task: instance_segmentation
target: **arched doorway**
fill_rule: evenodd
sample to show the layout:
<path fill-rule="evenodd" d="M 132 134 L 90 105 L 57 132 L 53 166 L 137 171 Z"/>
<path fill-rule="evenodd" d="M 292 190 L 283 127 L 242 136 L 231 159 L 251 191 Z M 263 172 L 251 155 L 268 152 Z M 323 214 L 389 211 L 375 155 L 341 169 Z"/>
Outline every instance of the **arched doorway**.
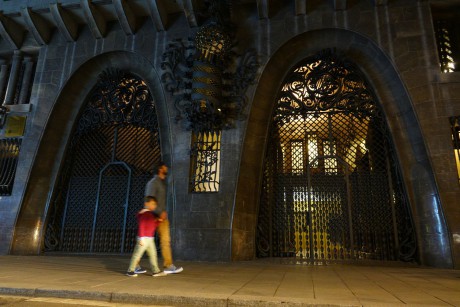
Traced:
<path fill-rule="evenodd" d="M 74 129 L 65 159 L 65 163 L 52 198 L 49 218 L 47 223 L 44 246 L 46 251 L 54 251 L 96 253 L 120 253 L 132 251 L 136 232 L 135 212 L 142 206 L 142 200 L 146 181 L 152 177 L 154 166 L 161 158 L 160 139 L 155 104 L 145 82 L 134 74 L 115 69 L 106 69 L 99 77 L 98 82 L 91 92 Z"/>
<path fill-rule="evenodd" d="M 264 165 L 262 191 L 260 200 L 256 241 L 258 257 L 293 257 L 310 261 L 361 260 L 367 259 L 380 260 L 414 260 L 416 251 L 415 235 L 409 207 L 401 179 L 398 163 L 384 115 L 371 89 L 357 67 L 345 60 L 340 59 L 332 50 L 326 50 L 302 61 L 286 76 L 277 99 L 270 130 Z"/>

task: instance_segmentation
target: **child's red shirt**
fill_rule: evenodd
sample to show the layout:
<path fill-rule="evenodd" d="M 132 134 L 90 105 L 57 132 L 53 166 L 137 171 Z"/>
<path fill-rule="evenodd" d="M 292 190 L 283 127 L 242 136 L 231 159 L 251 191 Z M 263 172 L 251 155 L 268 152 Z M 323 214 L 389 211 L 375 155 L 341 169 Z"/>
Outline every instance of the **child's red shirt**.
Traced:
<path fill-rule="evenodd" d="M 149 211 L 147 211 L 143 213 L 138 212 L 136 216 L 138 223 L 138 237 L 152 237 L 155 235 L 155 231 L 159 222 L 153 212 Z"/>

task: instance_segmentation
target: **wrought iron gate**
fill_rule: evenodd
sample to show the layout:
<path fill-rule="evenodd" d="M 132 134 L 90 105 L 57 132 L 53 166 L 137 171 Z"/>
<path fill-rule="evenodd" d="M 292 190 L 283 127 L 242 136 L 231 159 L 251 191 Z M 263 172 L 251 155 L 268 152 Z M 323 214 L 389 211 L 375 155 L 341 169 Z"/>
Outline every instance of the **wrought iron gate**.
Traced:
<path fill-rule="evenodd" d="M 145 83 L 134 75 L 116 70 L 109 70 L 103 72 L 79 120 L 70 144 L 58 185 L 53 197 L 45 239 L 45 251 L 54 251 L 101 253 L 116 253 L 131 252 L 134 246 L 137 227 L 134 214 L 142 207 L 145 183 L 153 176 L 154 165 L 160 161 L 161 156 L 158 127 L 154 102 Z"/>
<path fill-rule="evenodd" d="M 281 89 L 269 135 L 270 141 L 266 153 L 262 192 L 260 203 L 257 238 L 257 252 L 259 257 L 292 257 L 314 261 L 354 260 L 363 259 L 394 260 L 413 260 L 416 252 L 416 246 L 412 223 L 391 140 L 382 112 L 359 70 L 349 62 L 340 60 L 334 52 L 327 50 L 300 63 L 287 77 Z"/>

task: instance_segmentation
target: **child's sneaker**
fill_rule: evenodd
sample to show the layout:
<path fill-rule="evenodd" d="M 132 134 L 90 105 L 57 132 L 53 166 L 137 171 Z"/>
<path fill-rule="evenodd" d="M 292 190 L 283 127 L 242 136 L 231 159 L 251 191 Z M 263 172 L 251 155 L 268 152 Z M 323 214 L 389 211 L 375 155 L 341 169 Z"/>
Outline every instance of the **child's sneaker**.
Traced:
<path fill-rule="evenodd" d="M 135 272 L 129 271 L 126 273 L 127 276 L 132 277 L 136 277 L 137 275 Z"/>
<path fill-rule="evenodd" d="M 135 268 L 134 273 L 138 274 L 142 274 L 147 272 L 146 270 L 139 266 Z"/>
<path fill-rule="evenodd" d="M 151 275 L 154 277 L 160 277 L 168 275 L 164 272 L 160 272 L 162 271 L 154 273 Z"/>
<path fill-rule="evenodd" d="M 164 269 L 164 272 L 167 274 L 174 274 L 179 273 L 183 271 L 183 268 L 181 267 L 177 267 L 173 264 L 168 267 Z"/>

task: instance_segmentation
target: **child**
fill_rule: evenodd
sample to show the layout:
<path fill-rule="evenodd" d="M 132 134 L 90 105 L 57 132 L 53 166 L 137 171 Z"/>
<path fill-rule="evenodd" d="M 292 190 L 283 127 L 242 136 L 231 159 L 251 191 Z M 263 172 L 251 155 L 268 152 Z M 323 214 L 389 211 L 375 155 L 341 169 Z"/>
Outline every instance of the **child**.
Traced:
<path fill-rule="evenodd" d="M 153 213 L 157 206 L 157 201 L 155 197 L 151 196 L 146 196 L 144 199 L 144 208 L 138 212 L 136 216 L 138 221 L 138 231 L 137 242 L 131 258 L 129 268 L 126 274 L 127 276 L 134 277 L 138 275 L 133 271 L 146 250 L 147 252 L 154 277 L 163 276 L 167 275 L 159 269 L 157 261 L 157 253 L 154 241 L 155 230 L 160 220 Z"/>

